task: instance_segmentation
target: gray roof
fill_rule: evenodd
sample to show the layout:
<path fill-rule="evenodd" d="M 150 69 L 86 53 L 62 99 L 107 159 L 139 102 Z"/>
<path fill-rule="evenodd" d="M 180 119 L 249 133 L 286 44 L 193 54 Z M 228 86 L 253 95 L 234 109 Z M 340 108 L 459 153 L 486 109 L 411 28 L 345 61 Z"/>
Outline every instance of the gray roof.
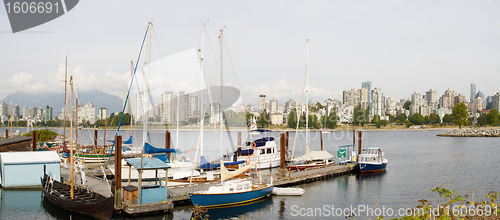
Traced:
<path fill-rule="evenodd" d="M 5 139 L 0 140 L 0 146 L 8 145 L 17 143 L 22 142 L 31 141 L 32 139 L 31 137 L 19 136 L 20 137 L 16 137 Z"/>

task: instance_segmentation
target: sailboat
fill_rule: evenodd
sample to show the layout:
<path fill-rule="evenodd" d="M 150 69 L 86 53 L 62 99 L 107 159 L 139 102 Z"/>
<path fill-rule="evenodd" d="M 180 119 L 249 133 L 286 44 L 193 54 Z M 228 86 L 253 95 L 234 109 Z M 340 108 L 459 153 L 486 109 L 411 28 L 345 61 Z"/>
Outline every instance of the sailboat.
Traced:
<path fill-rule="evenodd" d="M 299 171 L 312 168 L 327 166 L 334 164 L 333 157 L 335 157 L 326 151 L 311 151 L 309 146 L 308 129 L 308 114 L 309 116 L 308 108 L 309 110 L 308 104 L 309 100 L 308 99 L 308 78 L 309 56 L 309 39 L 307 39 L 307 54 L 306 71 L 305 76 L 306 74 L 306 87 L 305 91 L 306 95 L 306 154 L 300 157 L 295 158 L 291 160 L 293 164 L 287 166 L 287 168 L 292 171 L 299 170 Z"/>
<path fill-rule="evenodd" d="M 221 184 L 217 186 L 211 186 L 208 190 L 189 193 L 192 203 L 198 206 L 205 207 L 217 207 L 240 204 L 254 201 L 267 196 L 272 192 L 273 187 L 272 183 L 268 184 L 255 184 L 246 179 L 232 179 L 248 170 L 256 165 L 260 161 L 256 161 L 235 171 L 228 171 L 224 165 L 222 152 L 223 148 L 223 128 L 222 123 L 220 123 L 220 144 L 221 160 L 220 159 Z M 221 28 L 219 37 L 220 41 L 220 77 L 221 95 L 220 93 L 221 106 L 219 109 L 220 122 L 224 122 L 223 121 L 223 93 L 222 89 L 223 85 L 223 31 Z"/>
<path fill-rule="evenodd" d="M 74 184 L 73 165 L 73 114 L 71 114 L 71 134 L 70 143 L 71 185 L 65 184 L 55 180 L 46 174 L 45 169 L 44 170 L 44 176 L 41 180 L 43 195 L 46 200 L 59 207 L 68 211 L 85 215 L 101 219 L 111 219 L 114 211 L 114 197 L 112 196 L 108 198 L 82 188 L 75 188 Z M 71 94 L 71 103 L 72 101 L 72 78 L 70 76 Z"/>

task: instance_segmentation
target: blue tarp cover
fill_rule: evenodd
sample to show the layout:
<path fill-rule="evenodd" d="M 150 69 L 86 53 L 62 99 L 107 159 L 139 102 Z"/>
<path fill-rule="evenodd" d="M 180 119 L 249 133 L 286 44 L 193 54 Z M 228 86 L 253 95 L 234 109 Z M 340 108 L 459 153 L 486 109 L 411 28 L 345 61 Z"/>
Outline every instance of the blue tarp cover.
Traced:
<path fill-rule="evenodd" d="M 143 170 L 162 169 L 166 169 L 171 167 L 171 166 L 157 158 L 142 158 L 142 168 Z M 125 159 L 125 161 L 133 166 L 137 169 L 140 169 L 141 167 L 141 158 L 132 158 L 128 159 Z"/>
<path fill-rule="evenodd" d="M 183 153 L 177 149 L 166 149 L 158 148 L 154 147 L 148 143 L 145 143 L 144 152 L 144 153 L 148 154 L 163 153 Z"/>

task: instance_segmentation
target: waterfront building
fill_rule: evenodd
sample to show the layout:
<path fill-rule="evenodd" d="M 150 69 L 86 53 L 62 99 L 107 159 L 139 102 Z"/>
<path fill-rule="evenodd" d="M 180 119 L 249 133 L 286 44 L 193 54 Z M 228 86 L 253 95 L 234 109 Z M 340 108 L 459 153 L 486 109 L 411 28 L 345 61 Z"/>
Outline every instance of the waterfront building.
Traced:
<path fill-rule="evenodd" d="M 47 122 L 51 120 L 52 120 L 53 114 L 53 108 L 48 106 L 47 104 L 45 111 L 45 122 Z"/>
<path fill-rule="evenodd" d="M 376 116 L 374 115 L 384 116 L 383 111 L 384 107 L 383 96 L 382 90 L 379 88 L 374 88 L 371 93 L 371 99 L 370 116 Z"/>
<path fill-rule="evenodd" d="M 430 90 L 426 92 L 425 98 L 425 102 L 426 101 L 428 105 L 432 105 L 431 104 L 436 102 L 436 92 L 435 90 L 431 88 Z"/>
<path fill-rule="evenodd" d="M 190 96 L 189 99 L 189 118 L 199 118 L 199 111 L 200 113 L 198 97 L 196 96 Z"/>
<path fill-rule="evenodd" d="M 368 101 L 367 105 L 370 106 L 371 106 L 371 100 L 372 100 L 371 96 L 371 92 L 372 82 L 370 81 L 365 81 L 367 82 L 362 82 L 362 86 L 360 87 L 367 89 L 367 103 Z"/>
<path fill-rule="evenodd" d="M 259 94 L 259 111 L 262 112 L 263 112 L 263 111 L 265 108 L 266 99 L 266 95 L 265 94 L 261 94 L 260 96 Z"/>
<path fill-rule="evenodd" d="M 3 103 L 0 103 L 0 116 L 5 116 L 9 115 L 8 112 L 8 106 L 5 102 L 1 102 Z"/>
<path fill-rule="evenodd" d="M 270 122 L 273 125 L 282 125 L 284 123 L 283 118 L 283 113 L 274 112 L 269 114 Z"/>
<path fill-rule="evenodd" d="M 424 103 L 422 97 L 419 92 L 414 92 L 411 96 L 411 103 L 409 107 L 410 114 L 407 116 L 410 118 L 416 113 L 421 113 L 421 105 L 422 107 Z"/>
<path fill-rule="evenodd" d="M 482 99 L 486 99 L 485 98 L 484 94 L 480 91 L 478 91 L 474 98 L 475 99 L 479 97 L 481 97 Z"/>
<path fill-rule="evenodd" d="M 179 114 L 179 122 L 188 121 L 189 119 L 189 94 L 187 94 L 183 91 L 180 91 L 179 94 L 179 110 L 178 108 Z"/>
<path fill-rule="evenodd" d="M 87 104 L 83 106 L 79 106 L 78 111 L 78 117 L 77 119 L 78 123 L 89 122 L 90 124 L 94 124 L 96 120 L 95 113 L 95 108 L 92 102 L 88 102 Z M 74 112 L 74 107 L 73 110 Z"/>
<path fill-rule="evenodd" d="M 175 121 L 175 114 L 174 114 L 177 101 L 175 96 L 173 92 L 167 91 L 162 94 L 161 101 L 162 104 L 161 121 L 171 123 Z"/>
<path fill-rule="evenodd" d="M 471 115 L 472 115 L 474 119 L 478 119 L 476 118 L 479 117 L 479 112 L 485 109 L 485 100 L 483 98 L 479 97 L 473 100 L 472 107 Z"/>
<path fill-rule="evenodd" d="M 466 97 L 460 94 L 456 95 L 458 96 L 455 96 L 454 100 L 454 104 L 453 107 L 458 104 L 461 103 L 466 103 Z"/>
<path fill-rule="evenodd" d="M 107 118 L 107 108 L 101 107 L 100 109 L 99 107 L 98 114 L 98 120 L 103 120 Z"/>
<path fill-rule="evenodd" d="M 20 108 L 17 104 L 15 105 L 14 105 L 12 110 L 13 114 L 14 119 L 15 118 L 19 118 L 20 116 Z"/>
<path fill-rule="evenodd" d="M 473 82 L 470 86 L 470 103 L 474 103 L 473 102 L 475 98 L 474 98 L 476 95 L 476 86 Z"/>
<path fill-rule="evenodd" d="M 454 102 L 456 94 L 455 91 L 450 88 L 446 90 L 443 96 L 441 96 L 439 100 L 439 105 L 440 103 L 441 108 L 450 109 L 452 109 L 454 106 Z"/>
<path fill-rule="evenodd" d="M 270 111 L 268 112 L 273 113 L 277 113 L 278 111 L 278 99 L 277 101 L 274 97 L 271 101 L 270 99 Z"/>
<path fill-rule="evenodd" d="M 497 92 L 493 97 L 492 95 L 491 108 L 491 109 L 495 109 L 500 110 L 500 92 Z"/>
<path fill-rule="evenodd" d="M 220 119 L 220 112 L 221 104 L 218 102 L 214 102 L 210 103 L 210 123 L 213 124 L 221 124 L 219 123 Z"/>

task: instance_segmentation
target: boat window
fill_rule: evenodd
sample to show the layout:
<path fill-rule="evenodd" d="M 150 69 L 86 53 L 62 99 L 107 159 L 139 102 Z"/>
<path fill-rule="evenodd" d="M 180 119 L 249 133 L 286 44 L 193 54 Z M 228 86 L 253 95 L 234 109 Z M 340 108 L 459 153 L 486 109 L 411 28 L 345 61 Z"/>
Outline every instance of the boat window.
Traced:
<path fill-rule="evenodd" d="M 234 188 L 230 187 L 232 188 L 228 189 L 232 192 L 234 191 Z"/>
<path fill-rule="evenodd" d="M 271 154 L 272 153 L 272 149 L 270 148 L 267 149 L 267 154 Z"/>
<path fill-rule="evenodd" d="M 261 149 L 260 154 L 265 154 L 265 149 Z"/>

